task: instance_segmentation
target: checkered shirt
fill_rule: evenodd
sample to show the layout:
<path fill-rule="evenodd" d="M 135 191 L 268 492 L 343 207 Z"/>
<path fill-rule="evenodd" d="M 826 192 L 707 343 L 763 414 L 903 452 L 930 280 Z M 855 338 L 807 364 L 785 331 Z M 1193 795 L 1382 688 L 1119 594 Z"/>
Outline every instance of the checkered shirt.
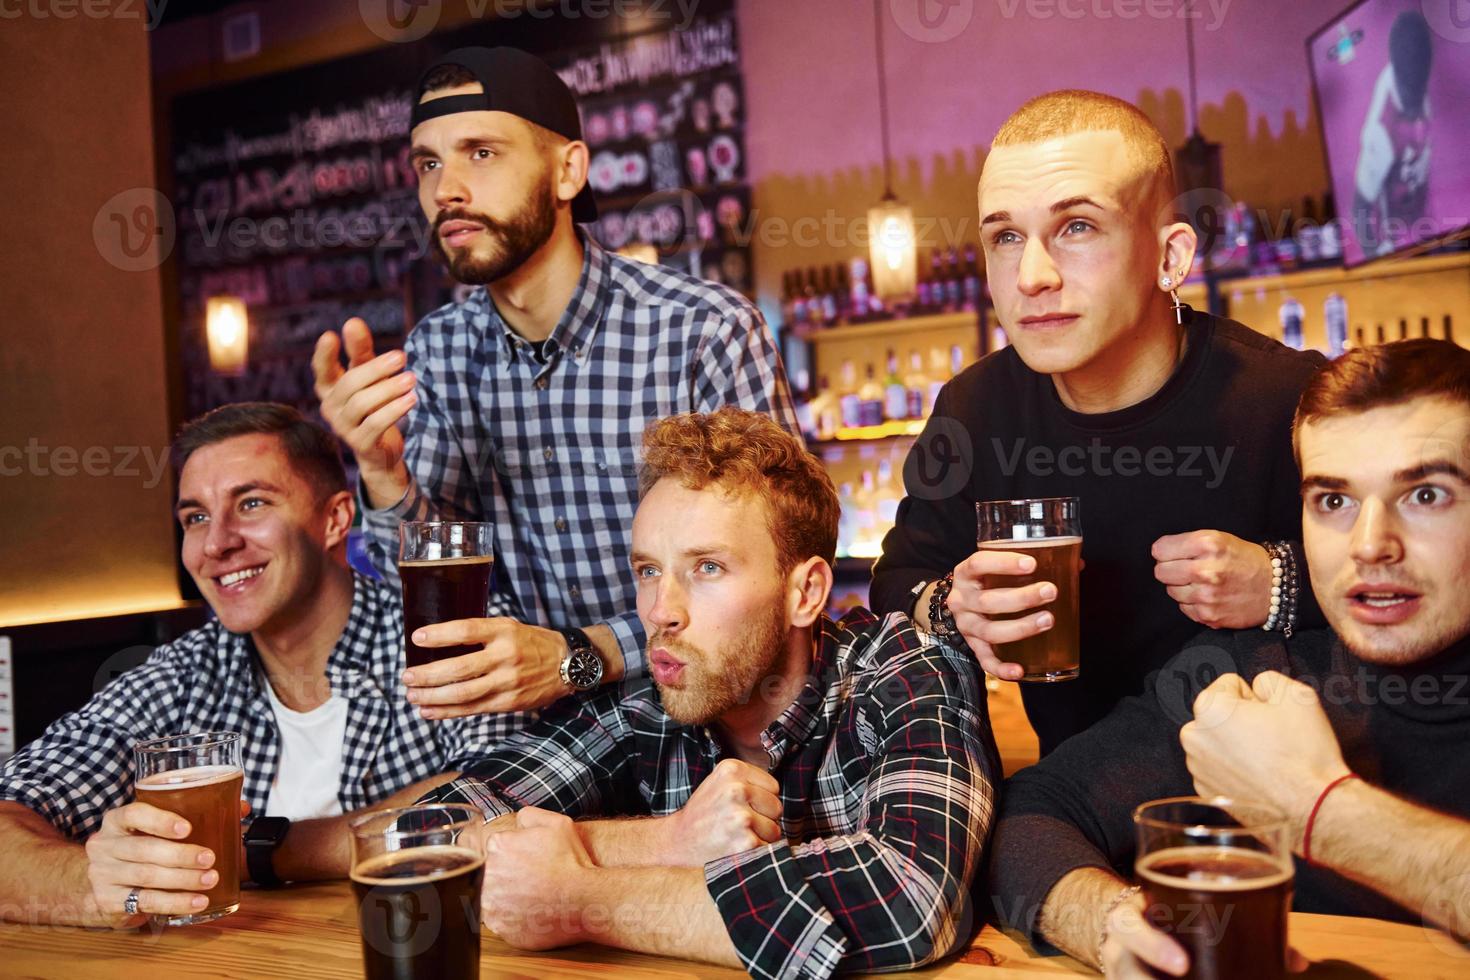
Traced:
<path fill-rule="evenodd" d="M 727 404 L 770 414 L 794 434 L 800 432 L 779 354 L 759 311 L 741 296 L 722 286 L 611 254 L 584 237 L 585 259 L 577 290 L 546 345 L 546 364 L 538 363 L 530 344 L 507 327 L 483 286 L 463 303 L 440 308 L 417 325 L 405 344 L 409 369 L 416 373 L 418 401 L 405 428 L 406 462 L 414 482 L 400 502 L 380 511 L 362 504 L 369 555 L 384 577 L 395 582 L 399 523 L 406 520 L 492 520 L 497 564 L 491 613 L 542 626 L 608 625 L 617 638 L 629 676 L 644 673 L 644 634 L 635 612 L 635 584 L 629 567 L 630 531 L 638 500 L 637 469 L 644 426 L 675 413 L 710 411 Z"/>
<path fill-rule="evenodd" d="M 0 800 L 16 801 L 39 813 L 70 839 L 83 840 L 98 830 L 105 812 L 133 800 L 133 746 L 139 741 L 172 734 L 211 731 L 237 731 L 242 734 L 243 795 L 255 815 L 263 815 L 278 763 L 279 737 L 258 659 L 248 636 L 230 633 L 213 621 L 154 651 L 146 662 L 114 679 L 78 711 L 66 714 L 0 766 Z M 338 798 L 345 812 L 376 803 L 419 779 L 457 768 L 460 758 L 483 755 L 508 733 L 512 716 L 484 716 L 441 722 L 425 721 L 403 697 L 399 677 L 405 666 L 401 607 L 394 589 L 355 575 L 354 599 L 346 627 L 326 666 L 331 691 L 349 702 L 343 745 L 321 748 L 343 754 Z"/>
<path fill-rule="evenodd" d="M 911 968 L 945 955 L 966 939 L 967 892 L 989 832 L 1001 770 L 974 658 L 927 639 L 899 613 L 881 620 L 860 608 L 836 623 L 823 617 L 811 675 L 801 695 L 761 736 L 781 788 L 783 841 L 725 857 L 704 866 L 707 889 L 747 970 L 756 977 L 826 977 L 839 970 L 879 971 Z M 538 722 L 466 767 L 466 776 L 427 795 L 426 800 L 475 803 L 490 819 L 532 804 L 579 818 L 673 814 L 721 759 L 722 749 L 710 729 L 678 725 L 665 714 L 653 682 L 636 679 L 586 695 L 566 698 L 545 710 Z"/>

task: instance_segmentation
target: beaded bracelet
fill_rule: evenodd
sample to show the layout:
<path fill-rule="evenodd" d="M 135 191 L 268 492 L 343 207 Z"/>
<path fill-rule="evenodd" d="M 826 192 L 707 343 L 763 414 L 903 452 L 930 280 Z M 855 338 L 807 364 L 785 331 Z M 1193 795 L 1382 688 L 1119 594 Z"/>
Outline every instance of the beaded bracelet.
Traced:
<path fill-rule="evenodd" d="M 1103 948 L 1109 936 L 1109 920 L 1112 913 L 1121 905 L 1143 891 L 1141 885 L 1131 885 L 1124 888 L 1113 897 L 1105 907 L 1102 918 L 1103 922 L 1099 935 L 1095 956 L 1100 973 L 1106 976 L 1106 969 L 1103 959 Z"/>
<path fill-rule="evenodd" d="M 1263 542 L 1263 546 L 1271 558 L 1272 579 L 1269 614 L 1261 629 L 1268 631 L 1280 629 L 1286 638 L 1291 638 L 1296 621 L 1297 601 L 1299 586 L 1297 567 L 1293 550 L 1287 542 Z"/>

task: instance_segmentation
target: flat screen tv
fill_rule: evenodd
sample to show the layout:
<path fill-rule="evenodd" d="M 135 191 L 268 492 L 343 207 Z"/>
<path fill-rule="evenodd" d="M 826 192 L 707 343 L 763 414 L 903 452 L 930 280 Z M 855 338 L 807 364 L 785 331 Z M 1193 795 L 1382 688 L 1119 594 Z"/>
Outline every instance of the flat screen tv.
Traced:
<path fill-rule="evenodd" d="M 1465 0 L 1361 0 L 1309 37 L 1307 46 L 1330 178 L 1341 223 L 1344 262 L 1348 267 L 1407 250 L 1420 250 L 1470 230 L 1470 3 Z"/>

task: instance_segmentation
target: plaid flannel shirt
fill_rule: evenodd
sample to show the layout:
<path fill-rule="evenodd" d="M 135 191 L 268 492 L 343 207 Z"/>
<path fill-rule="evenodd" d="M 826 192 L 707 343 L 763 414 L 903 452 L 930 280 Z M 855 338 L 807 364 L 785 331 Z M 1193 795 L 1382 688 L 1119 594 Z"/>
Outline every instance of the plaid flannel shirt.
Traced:
<path fill-rule="evenodd" d="M 66 714 L 0 766 L 0 800 L 16 801 L 39 813 L 70 839 L 83 840 L 98 830 L 105 812 L 133 800 L 133 745 L 145 739 L 201 731 L 239 731 L 242 737 L 243 795 L 255 815 L 263 815 L 278 763 L 279 737 L 256 654 L 248 636 L 230 633 L 213 621 L 154 651 L 146 662 L 114 679 L 78 711 Z M 343 754 L 338 797 L 344 812 L 368 806 L 420 779 L 456 768 L 463 757 L 482 755 L 509 732 L 515 716 L 481 716 L 442 722 L 427 722 L 401 694 L 399 676 L 405 667 L 401 606 L 394 589 L 357 575 L 349 620 L 325 669 L 333 692 L 349 701 L 344 744 L 321 749 Z"/>
<path fill-rule="evenodd" d="M 737 951 L 751 975 L 762 977 L 826 977 L 838 970 L 905 970 L 945 955 L 966 938 L 967 893 L 990 829 L 1000 768 L 974 658 L 924 637 L 899 613 L 881 620 L 861 608 L 837 623 L 823 617 L 810 679 L 797 699 L 761 736 L 781 788 L 783 841 L 707 863 L 704 877 Z M 721 748 L 710 729 L 678 725 L 665 714 L 652 680 L 636 679 L 586 695 L 566 698 L 546 709 L 537 723 L 500 744 L 487 758 L 469 763 L 462 778 L 425 796 L 426 801 L 475 803 L 490 819 L 532 804 L 579 818 L 670 814 L 682 807 L 721 758 Z"/>
<path fill-rule="evenodd" d="M 738 294 L 722 286 L 606 252 L 584 235 L 584 263 L 578 288 L 547 343 L 544 365 L 532 354 L 532 346 L 509 328 L 482 286 L 463 303 L 444 306 L 416 325 L 405 345 L 409 369 L 416 373 L 418 401 L 405 428 L 405 461 L 414 481 L 401 501 L 377 511 L 361 500 L 369 555 L 384 577 L 395 582 L 399 523 L 406 520 L 492 520 L 496 563 L 491 613 L 542 626 L 608 625 L 616 636 L 630 677 L 644 672 L 644 635 L 635 610 L 635 583 L 629 571 L 629 535 L 638 500 L 637 469 L 644 426 L 675 413 L 711 411 L 726 404 L 770 414 L 794 434 L 800 431 L 776 346 L 758 310 Z"/>

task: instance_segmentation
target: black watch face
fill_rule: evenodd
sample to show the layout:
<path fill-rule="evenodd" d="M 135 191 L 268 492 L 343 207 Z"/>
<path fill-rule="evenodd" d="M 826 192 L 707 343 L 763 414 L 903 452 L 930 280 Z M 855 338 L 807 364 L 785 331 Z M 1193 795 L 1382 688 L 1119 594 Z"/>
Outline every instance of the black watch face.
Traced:
<path fill-rule="evenodd" d="M 263 843 L 278 844 L 283 840 L 290 825 L 290 821 L 283 817 L 267 817 L 259 817 L 251 823 L 245 835 L 245 843 Z"/>
<path fill-rule="evenodd" d="M 567 676 L 570 683 L 576 690 L 587 690 L 597 686 L 601 678 L 602 668 L 601 662 L 595 654 L 587 651 L 580 651 L 573 654 L 567 668 Z"/>

